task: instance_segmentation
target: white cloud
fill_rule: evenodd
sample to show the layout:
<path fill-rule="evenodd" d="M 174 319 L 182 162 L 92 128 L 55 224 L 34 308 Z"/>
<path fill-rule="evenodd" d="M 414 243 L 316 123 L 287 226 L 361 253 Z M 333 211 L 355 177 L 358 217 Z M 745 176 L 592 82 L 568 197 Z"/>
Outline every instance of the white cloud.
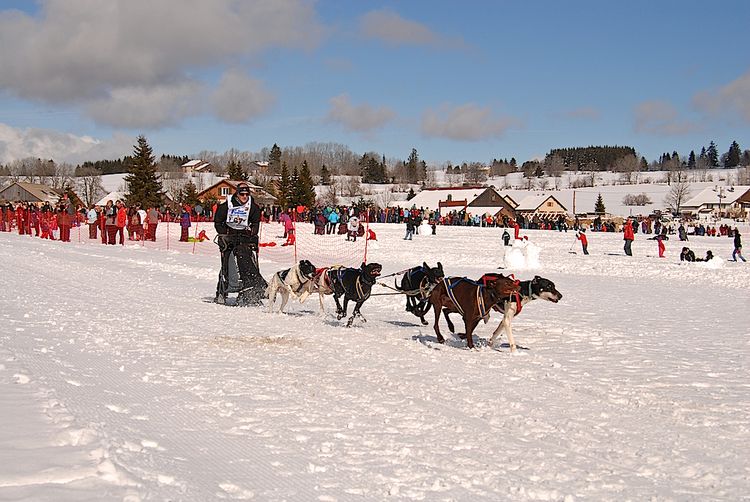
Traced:
<path fill-rule="evenodd" d="M 303 0 L 213 0 L 209 2 L 197 0 L 109 0 L 103 3 L 90 0 L 45 0 L 39 13 L 33 16 L 17 11 L 0 11 L 0 89 L 25 99 L 38 102 L 81 104 L 109 123 L 113 121 L 106 108 L 114 109 L 124 104 L 126 99 L 154 95 L 178 82 L 192 81 L 191 76 L 203 70 L 212 70 L 247 62 L 266 49 L 282 46 L 307 49 L 317 45 L 323 33 L 312 4 Z M 169 123 L 168 119 L 149 116 L 136 125 L 145 126 L 160 122 Z M 132 113 L 131 124 L 138 119 Z"/>
<path fill-rule="evenodd" d="M 706 91 L 696 94 L 693 99 L 694 105 L 700 110 L 712 116 L 723 115 L 727 115 L 731 116 L 738 115 L 744 121 L 750 123 L 750 71 L 735 80 L 713 92 Z"/>
<path fill-rule="evenodd" d="M 223 76 L 219 85 L 212 95 L 211 100 L 217 116 L 230 123 L 244 123 L 267 111 L 275 101 L 275 96 L 264 88 L 262 82 L 237 71 L 229 71 Z"/>
<path fill-rule="evenodd" d="M 699 130 L 697 124 L 680 117 L 678 112 L 674 106 L 667 102 L 656 100 L 641 102 L 635 107 L 634 114 L 634 132 L 641 133 L 655 134 L 662 136 L 674 136 L 683 135 L 695 132 Z"/>
<path fill-rule="evenodd" d="M 501 137 L 508 129 L 521 125 L 521 121 L 513 117 L 507 116 L 493 116 L 491 110 L 485 107 L 480 107 L 472 103 L 453 107 L 445 105 L 437 111 L 429 109 L 424 112 L 421 127 L 422 133 L 427 136 L 441 137 L 461 141 L 476 141 Z"/>
<path fill-rule="evenodd" d="M 151 86 L 121 87 L 113 90 L 110 96 L 89 102 L 86 106 L 87 113 L 99 123 L 121 128 L 159 127 L 176 124 L 183 118 L 200 113 L 203 100 L 201 96 L 203 86 L 195 82 L 180 82 L 173 85 L 168 84 Z"/>
<path fill-rule="evenodd" d="M 0 162 L 5 163 L 29 157 L 45 159 L 52 159 L 58 162 L 80 163 L 87 160 L 115 159 L 131 153 L 136 140 L 132 136 L 116 133 L 111 138 L 103 140 L 93 138 L 89 136 L 76 136 L 72 134 L 56 131 L 33 128 L 16 128 L 0 123 Z"/>
<path fill-rule="evenodd" d="M 465 46 L 464 40 L 439 35 L 424 25 L 417 22 L 408 20 L 389 10 L 376 10 L 363 15 L 360 21 L 360 31 L 365 37 L 380 40 L 391 46 L 412 45 L 460 48 Z"/>
<path fill-rule="evenodd" d="M 359 132 L 369 132 L 382 126 L 389 121 L 396 115 L 394 111 L 387 107 L 374 108 L 366 104 L 356 106 L 352 104 L 347 94 L 343 94 L 330 99 L 331 107 L 328 114 L 328 118 L 333 121 L 344 125 L 347 129 Z"/>

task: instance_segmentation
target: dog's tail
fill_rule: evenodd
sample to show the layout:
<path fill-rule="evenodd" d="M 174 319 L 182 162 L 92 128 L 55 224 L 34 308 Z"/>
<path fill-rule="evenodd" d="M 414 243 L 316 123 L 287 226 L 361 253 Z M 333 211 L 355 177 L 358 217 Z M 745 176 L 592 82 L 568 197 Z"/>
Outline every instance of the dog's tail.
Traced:
<path fill-rule="evenodd" d="M 267 283 L 267 287 L 265 291 L 265 298 L 270 298 L 273 291 L 272 291 L 276 277 L 277 274 L 274 274 L 271 279 L 271 281 Z"/>

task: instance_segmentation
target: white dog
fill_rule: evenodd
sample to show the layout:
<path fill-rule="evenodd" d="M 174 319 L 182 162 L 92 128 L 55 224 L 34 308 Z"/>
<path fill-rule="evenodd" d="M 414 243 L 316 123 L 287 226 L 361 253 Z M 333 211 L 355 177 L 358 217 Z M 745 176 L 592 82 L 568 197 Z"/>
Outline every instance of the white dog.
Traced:
<path fill-rule="evenodd" d="M 265 293 L 269 299 L 269 312 L 273 312 L 276 297 L 279 292 L 282 296 L 282 301 L 278 312 L 283 312 L 286 305 L 289 299 L 290 295 L 297 299 L 302 303 L 306 300 L 309 295 L 315 290 L 314 284 L 312 280 L 315 276 L 316 270 L 315 266 L 308 260 L 301 260 L 298 264 L 291 268 L 282 270 L 274 274 Z"/>

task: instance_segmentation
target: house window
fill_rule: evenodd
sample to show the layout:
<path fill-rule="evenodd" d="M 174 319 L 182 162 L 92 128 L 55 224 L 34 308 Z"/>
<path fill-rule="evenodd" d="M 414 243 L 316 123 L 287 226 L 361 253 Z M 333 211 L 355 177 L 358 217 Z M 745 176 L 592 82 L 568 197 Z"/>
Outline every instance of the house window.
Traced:
<path fill-rule="evenodd" d="M 221 195 L 225 197 L 226 196 L 229 194 L 229 188 L 227 187 L 221 187 L 220 190 Z"/>
<path fill-rule="evenodd" d="M 547 202 L 547 207 L 552 207 L 553 205 L 554 204 L 550 201 Z"/>

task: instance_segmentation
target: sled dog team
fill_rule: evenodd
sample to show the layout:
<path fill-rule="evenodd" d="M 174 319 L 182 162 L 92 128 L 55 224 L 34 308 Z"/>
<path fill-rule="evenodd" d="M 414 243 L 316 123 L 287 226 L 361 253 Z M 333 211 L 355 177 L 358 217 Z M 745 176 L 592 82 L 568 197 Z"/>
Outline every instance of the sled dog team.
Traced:
<path fill-rule="evenodd" d="M 492 310 L 502 314 L 502 320 L 491 336 L 490 345 L 494 347 L 495 342 L 502 331 L 506 332 L 511 352 L 516 350 L 511 324 L 514 317 L 521 313 L 522 308 L 532 300 L 541 299 L 556 303 L 563 297 L 552 281 L 536 275 L 532 280 L 522 281 L 496 273 L 485 274 L 477 280 L 461 277 L 445 277 L 441 262 L 432 268 L 425 263 L 404 271 L 400 281 L 391 288 L 406 296 L 406 310 L 416 315 L 424 326 L 428 324 L 424 317 L 431 308 L 435 313 L 434 329 L 439 343 L 445 343 L 438 325 L 442 313 L 452 334 L 456 333 L 449 314 L 456 313 L 462 316 L 466 333 L 459 335 L 466 340 L 468 348 L 474 348 L 472 333 L 480 321 L 488 322 Z M 357 316 L 366 322 L 360 308 L 371 295 L 372 289 L 381 273 L 383 267 L 377 263 L 362 264 L 358 269 L 338 266 L 317 268 L 308 260 L 300 260 L 295 266 L 275 273 L 268 284 L 266 295 L 269 299 L 269 311 L 273 312 L 277 295 L 281 294 L 281 302 L 278 311 L 282 313 L 291 296 L 302 303 L 313 293 L 318 292 L 321 313 L 325 312 L 323 301 L 324 296 L 333 295 L 339 320 L 347 316 L 348 302 L 353 302 L 355 306 L 345 326 L 350 327 Z"/>

